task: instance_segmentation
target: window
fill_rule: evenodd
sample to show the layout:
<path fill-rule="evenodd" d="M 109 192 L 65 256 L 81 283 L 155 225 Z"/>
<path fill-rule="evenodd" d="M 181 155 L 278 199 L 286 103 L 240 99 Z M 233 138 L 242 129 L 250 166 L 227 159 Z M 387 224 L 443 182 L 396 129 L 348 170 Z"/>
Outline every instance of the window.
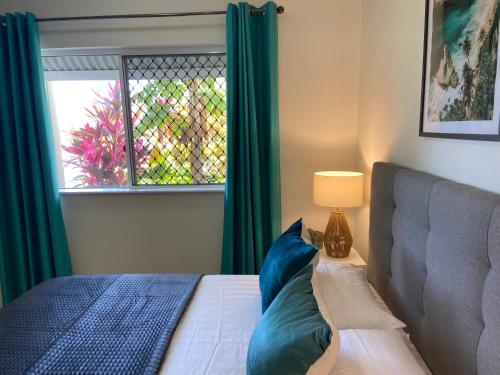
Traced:
<path fill-rule="evenodd" d="M 132 129 L 134 181 L 137 185 L 190 184 L 224 183 L 225 177 L 225 136 L 226 132 L 225 69 L 225 55 L 191 55 L 189 56 L 141 56 L 125 57 L 124 61 L 127 77 L 127 99 L 130 109 Z"/>
<path fill-rule="evenodd" d="M 57 56 L 43 58 L 49 101 L 51 112 L 58 173 L 59 186 L 65 188 L 106 187 L 114 187 L 127 186 L 128 182 L 127 162 L 125 148 L 126 143 L 120 89 L 119 56 Z"/>
<path fill-rule="evenodd" d="M 223 184 L 225 180 L 226 158 L 226 87 L 225 74 L 226 60 L 224 54 L 186 54 L 182 55 L 90 55 L 44 56 L 43 60 L 52 119 L 60 188 L 106 188 L 146 186 Z"/>

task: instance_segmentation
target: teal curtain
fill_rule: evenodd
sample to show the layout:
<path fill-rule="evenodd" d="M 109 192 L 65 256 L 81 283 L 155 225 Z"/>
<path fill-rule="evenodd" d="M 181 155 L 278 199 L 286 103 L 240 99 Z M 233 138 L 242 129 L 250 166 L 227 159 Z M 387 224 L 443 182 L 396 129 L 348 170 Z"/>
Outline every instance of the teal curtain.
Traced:
<path fill-rule="evenodd" d="M 2 174 L 0 185 L 0 279 L 2 290 L 3 302 L 7 303 L 42 281 L 57 276 L 71 275 L 71 268 L 56 179 L 51 130 L 41 59 L 38 30 L 34 14 L 0 15 L 0 170 Z"/>
<path fill-rule="evenodd" d="M 278 96 L 277 19 L 276 4 L 269 2 L 264 6 L 265 12 L 251 13 L 252 8 L 248 3 L 228 4 L 226 23 L 227 33 L 227 162 L 222 263 L 221 270 L 223 274 L 258 274 L 265 256 L 274 239 L 280 234 L 281 225 Z"/>

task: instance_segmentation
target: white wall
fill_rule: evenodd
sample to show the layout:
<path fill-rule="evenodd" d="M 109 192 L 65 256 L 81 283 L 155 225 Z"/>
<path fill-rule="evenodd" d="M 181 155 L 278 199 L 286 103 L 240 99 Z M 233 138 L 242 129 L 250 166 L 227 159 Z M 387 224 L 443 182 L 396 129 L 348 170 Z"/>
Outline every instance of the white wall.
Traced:
<path fill-rule="evenodd" d="M 357 167 L 356 145 L 357 141 L 357 115 L 361 1 L 354 0 L 301 1 L 277 1 L 285 7 L 285 15 L 280 19 L 280 100 L 282 189 L 283 226 L 289 224 L 298 217 L 302 216 L 308 225 L 320 230 L 324 230 L 329 216 L 329 209 L 315 206 L 312 200 L 312 175 L 314 171 L 329 170 L 351 170 Z"/>
<path fill-rule="evenodd" d="M 175 272 L 218 273 L 220 266 L 220 254 L 219 250 L 222 239 L 222 233 L 223 213 L 223 193 L 175 193 L 159 194 L 107 194 L 67 195 L 63 197 L 62 203 L 74 270 L 75 273 L 148 273 Z"/>
<path fill-rule="evenodd" d="M 356 167 L 357 108 L 361 13 L 361 0 L 283 0 L 278 2 L 285 7 L 285 14 L 279 18 L 280 97 L 282 190 L 282 214 L 284 227 L 301 215 L 313 228 L 324 229 L 328 216 L 328 210 L 314 206 L 312 199 L 312 172 L 324 169 L 352 169 Z M 91 195 L 63 196 L 63 208 L 74 268 L 77 273 L 154 272 L 194 272 L 217 273 L 219 268 L 223 215 L 223 193 L 186 194 L 116 195 Z M 44 48 L 85 47 L 209 45 L 225 43 L 224 16 L 190 18 L 122 21 L 87 21 L 75 23 L 41 24 L 42 43 Z M 152 0 L 70 0 L 0 0 L 0 12 L 30 10 L 40 17 L 209 10 L 226 9 L 226 0 L 174 0 L 161 2 Z"/>
<path fill-rule="evenodd" d="M 364 0 L 362 6 L 362 31 L 359 97 L 359 140 L 358 151 L 360 168 L 369 174 L 372 163 L 379 160 L 389 161 L 496 192 L 500 192 L 500 173 L 497 172 L 500 159 L 500 143 L 422 138 L 418 136 L 420 104 L 425 5 L 425 0 Z M 366 257 L 368 249 L 368 207 L 361 210 L 357 220 L 357 231 L 358 247 Z"/>

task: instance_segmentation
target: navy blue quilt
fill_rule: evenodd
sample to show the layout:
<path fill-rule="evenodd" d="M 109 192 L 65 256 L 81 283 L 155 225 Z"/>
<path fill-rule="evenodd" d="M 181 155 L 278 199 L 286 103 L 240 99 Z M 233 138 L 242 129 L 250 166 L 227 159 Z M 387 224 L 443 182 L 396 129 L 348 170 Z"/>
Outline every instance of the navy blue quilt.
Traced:
<path fill-rule="evenodd" d="M 0 312 L 0 374 L 156 374 L 159 370 L 175 330 L 201 276 L 197 275 L 166 275 L 155 275 L 74 276 L 54 279 L 41 284 L 6 306 Z"/>

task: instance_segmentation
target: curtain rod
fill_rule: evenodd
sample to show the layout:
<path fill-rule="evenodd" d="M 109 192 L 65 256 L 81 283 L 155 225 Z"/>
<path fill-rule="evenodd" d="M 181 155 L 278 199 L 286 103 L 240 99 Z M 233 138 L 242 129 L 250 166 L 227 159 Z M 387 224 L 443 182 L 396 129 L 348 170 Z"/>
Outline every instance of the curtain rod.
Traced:
<path fill-rule="evenodd" d="M 39 22 L 49 22 L 68 21 L 91 20 L 114 19 L 123 19 L 146 18 L 157 18 L 176 17 L 199 16 L 218 15 L 222 15 L 226 14 L 226 11 L 200 11 L 198 12 L 191 12 L 169 13 L 160 13 L 138 14 L 125 14 L 109 15 L 87 16 L 65 17 L 37 18 L 36 21 Z M 259 13 L 264 12 L 264 8 L 255 8 L 250 11 L 253 13 Z M 277 6 L 277 14 L 284 14 L 284 6 Z"/>

